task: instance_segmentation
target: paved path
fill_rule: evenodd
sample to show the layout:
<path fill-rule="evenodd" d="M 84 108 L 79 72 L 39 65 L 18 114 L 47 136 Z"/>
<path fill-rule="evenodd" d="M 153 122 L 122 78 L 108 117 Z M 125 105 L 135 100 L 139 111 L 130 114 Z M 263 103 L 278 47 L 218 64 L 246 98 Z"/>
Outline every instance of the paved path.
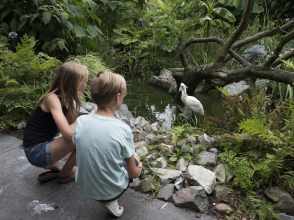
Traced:
<path fill-rule="evenodd" d="M 20 141 L 13 137 L 0 133 L 0 165 L 1 169 L 0 174 L 0 220 L 29 219 L 34 219 L 50 220 L 54 219 L 71 220 L 90 220 L 117 219 L 109 214 L 95 201 L 87 197 L 79 186 L 74 182 L 66 184 L 59 184 L 57 180 L 53 180 L 45 183 L 39 183 L 36 178 L 38 174 L 45 170 L 32 166 L 26 159 L 23 151 L 20 147 Z M 186 220 L 190 219 L 213 220 L 213 218 L 203 214 L 200 219 L 196 217 L 196 212 L 176 207 L 173 203 L 168 203 L 162 211 L 161 208 L 166 202 L 159 200 L 154 200 L 146 206 L 145 199 L 149 196 L 137 192 L 129 188 L 120 199 L 121 203 L 124 208 L 124 214 L 118 219 L 132 220 L 132 219 L 139 220 L 153 219 L 158 220 Z"/>

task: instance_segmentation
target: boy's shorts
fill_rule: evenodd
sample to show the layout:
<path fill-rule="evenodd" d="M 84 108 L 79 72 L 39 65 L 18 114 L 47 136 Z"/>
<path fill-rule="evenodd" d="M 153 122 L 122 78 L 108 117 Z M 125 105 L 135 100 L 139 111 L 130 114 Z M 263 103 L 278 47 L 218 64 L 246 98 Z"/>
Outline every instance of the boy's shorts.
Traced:
<path fill-rule="evenodd" d="M 109 202 L 113 201 L 117 199 L 126 191 L 128 187 L 124 190 L 123 191 L 123 192 L 116 197 L 112 199 L 106 200 L 100 200 L 98 201 L 105 202 Z M 126 161 L 124 159 L 124 167 L 127 171 Z M 139 165 L 137 160 L 134 158 L 135 160 L 136 167 L 138 167 L 138 165 Z M 133 181 L 130 177 L 130 182 L 128 183 L 132 183 Z"/>
<path fill-rule="evenodd" d="M 28 160 L 31 164 L 37 167 L 44 167 L 52 165 L 51 157 L 50 146 L 51 142 L 60 137 L 57 136 L 50 140 L 28 148 L 24 148 L 25 153 Z"/>

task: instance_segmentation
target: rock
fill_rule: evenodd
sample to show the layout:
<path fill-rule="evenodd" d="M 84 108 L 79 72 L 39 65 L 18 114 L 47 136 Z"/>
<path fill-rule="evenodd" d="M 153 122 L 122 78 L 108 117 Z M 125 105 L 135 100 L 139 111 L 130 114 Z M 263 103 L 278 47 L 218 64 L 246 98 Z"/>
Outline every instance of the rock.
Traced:
<path fill-rule="evenodd" d="M 201 135 L 198 139 L 198 140 L 200 143 L 200 145 L 206 146 L 210 146 L 210 137 L 206 134 L 205 133 Z"/>
<path fill-rule="evenodd" d="M 197 213 L 196 216 L 197 218 L 201 218 L 202 214 L 201 213 Z"/>
<path fill-rule="evenodd" d="M 200 212 L 203 213 L 207 212 L 209 207 L 209 202 L 206 194 L 202 187 L 198 186 L 191 186 L 183 189 L 173 195 L 173 200 L 177 206 L 184 208 L 190 208 Z"/>
<path fill-rule="evenodd" d="M 158 135 L 154 137 L 155 142 L 160 143 L 161 143 L 165 142 L 166 138 L 166 136 L 164 135 Z"/>
<path fill-rule="evenodd" d="M 208 151 L 210 152 L 217 155 L 218 153 L 218 149 L 214 148 L 212 148 Z"/>
<path fill-rule="evenodd" d="M 151 145 L 153 145 L 155 143 L 155 139 L 153 138 L 156 137 L 152 134 L 148 134 L 145 139 L 146 144 Z"/>
<path fill-rule="evenodd" d="M 221 164 L 217 165 L 213 171 L 215 174 L 217 179 L 221 182 L 227 182 L 231 179 L 233 178 L 233 171 L 229 165 L 227 164 Z"/>
<path fill-rule="evenodd" d="M 141 178 L 144 179 L 146 178 L 149 173 L 149 170 L 145 169 L 144 172 L 144 173 Z"/>
<path fill-rule="evenodd" d="M 294 220 L 294 216 L 290 216 L 283 214 L 277 214 L 277 217 L 274 218 L 274 220 Z"/>
<path fill-rule="evenodd" d="M 193 147 L 189 145 L 183 144 L 182 147 L 182 151 L 183 153 L 190 152 L 188 153 L 193 153 Z"/>
<path fill-rule="evenodd" d="M 177 178 L 182 174 L 182 171 L 177 170 L 173 170 L 158 168 L 151 168 L 151 169 L 157 176 L 159 180 L 160 184 L 162 184 L 163 185 L 173 181 Z"/>
<path fill-rule="evenodd" d="M 207 193 L 210 194 L 212 193 L 212 189 L 213 189 L 216 183 L 216 178 L 215 174 L 211 171 L 203 167 L 196 165 L 189 165 L 187 170 L 185 174 L 185 178 L 191 186 L 202 186 Z"/>
<path fill-rule="evenodd" d="M 140 146 L 145 146 L 146 144 L 146 142 L 145 141 L 141 141 L 134 144 L 135 151 L 137 148 L 140 148 Z"/>
<path fill-rule="evenodd" d="M 177 190 L 180 190 L 184 188 L 183 185 L 184 180 L 181 176 L 179 177 L 174 181 L 175 187 Z"/>
<path fill-rule="evenodd" d="M 143 128 L 149 125 L 149 124 L 143 117 L 139 116 L 135 119 L 134 124 L 137 125 L 138 125 L 142 127 Z"/>
<path fill-rule="evenodd" d="M 136 135 L 140 132 L 142 131 L 136 127 L 135 127 L 133 128 L 132 129 L 132 133 Z"/>
<path fill-rule="evenodd" d="M 89 114 L 89 113 L 84 106 L 82 106 L 80 107 L 79 116 Z"/>
<path fill-rule="evenodd" d="M 236 83 L 235 82 L 227 85 L 223 87 L 223 90 L 227 89 L 228 93 L 229 96 L 233 96 L 236 95 L 245 90 L 249 87 L 246 81 L 240 81 Z"/>
<path fill-rule="evenodd" d="M 227 213 L 233 210 L 232 209 L 230 206 L 229 206 L 223 203 L 219 203 L 221 204 L 217 204 L 215 207 L 217 211 L 218 210 L 220 212 Z"/>
<path fill-rule="evenodd" d="M 13 127 L 18 130 L 20 130 L 24 128 L 26 124 L 26 121 L 24 120 L 19 120 L 15 122 Z"/>
<path fill-rule="evenodd" d="M 197 162 L 202 165 L 206 166 L 211 165 L 215 165 L 217 163 L 218 157 L 218 156 L 212 153 L 205 151 L 201 151 L 199 155 L 200 157 Z"/>
<path fill-rule="evenodd" d="M 264 56 L 268 54 L 268 52 L 265 46 L 261 45 L 251 45 L 244 51 L 242 55 L 248 62 L 252 63 L 257 60 L 259 60 L 260 56 Z"/>
<path fill-rule="evenodd" d="M 151 154 L 145 157 L 147 158 L 144 159 L 144 163 L 148 163 L 148 162 L 156 160 L 158 153 L 159 152 L 155 152 Z"/>
<path fill-rule="evenodd" d="M 164 125 L 161 127 L 161 131 L 167 133 L 169 130 L 169 128 L 165 125 Z"/>
<path fill-rule="evenodd" d="M 176 170 L 186 171 L 187 169 L 187 167 L 189 163 L 190 162 L 181 157 L 177 162 L 177 163 L 175 167 Z"/>
<path fill-rule="evenodd" d="M 128 109 L 127 105 L 126 104 L 122 104 L 121 108 L 117 111 L 115 111 L 115 114 L 114 112 L 115 117 L 124 122 L 133 128 L 130 124 L 130 121 L 133 120 L 134 120 L 134 118 L 132 114 Z"/>
<path fill-rule="evenodd" d="M 140 131 L 139 133 L 138 131 L 137 138 L 139 141 L 144 141 L 146 139 L 147 133 L 144 131 Z"/>
<path fill-rule="evenodd" d="M 137 152 L 140 156 L 144 156 L 148 154 L 148 150 L 145 146 L 146 143 L 144 141 L 140 141 L 142 142 L 139 142 L 135 144 L 135 148 L 136 154 Z"/>
<path fill-rule="evenodd" d="M 164 168 L 162 169 L 166 168 L 166 167 L 168 164 L 166 160 L 165 161 L 164 157 L 159 157 L 161 158 L 156 159 L 156 163 L 157 161 L 159 165 L 159 168 Z"/>
<path fill-rule="evenodd" d="M 186 181 L 188 180 L 184 180 L 184 185 L 183 183 L 184 187 L 185 188 L 186 188 L 190 186 L 188 182 Z"/>
<path fill-rule="evenodd" d="M 166 69 L 162 69 L 160 72 L 160 73 L 159 77 L 165 79 L 170 80 L 174 80 L 173 75 L 172 77 L 172 72 L 171 71 Z"/>
<path fill-rule="evenodd" d="M 172 145 L 167 145 L 163 143 L 160 144 L 161 148 L 165 154 L 174 153 L 175 151 L 175 147 Z"/>
<path fill-rule="evenodd" d="M 180 145 L 184 145 L 186 142 L 185 138 L 184 140 L 183 138 L 182 140 L 180 140 L 178 144 Z"/>
<path fill-rule="evenodd" d="M 216 144 L 216 142 L 214 137 L 210 137 L 210 144 L 211 146 L 215 146 Z"/>
<path fill-rule="evenodd" d="M 95 113 L 98 109 L 97 104 L 94 108 L 89 114 L 95 114 Z"/>
<path fill-rule="evenodd" d="M 157 132 L 159 131 L 160 127 L 160 123 L 158 122 L 154 122 L 156 123 L 151 124 L 151 127 L 152 131 Z"/>
<path fill-rule="evenodd" d="M 188 139 L 188 143 L 192 144 L 190 145 L 195 145 L 197 142 L 197 138 L 195 137 L 191 137 L 189 138 Z"/>
<path fill-rule="evenodd" d="M 137 179 L 133 179 L 133 182 L 128 185 L 131 187 L 138 187 L 139 186 L 141 182 L 139 178 L 135 178 Z"/>
<path fill-rule="evenodd" d="M 147 134 L 150 134 L 152 131 L 151 126 L 149 125 L 145 127 L 144 128 L 144 132 L 145 130 Z"/>
<path fill-rule="evenodd" d="M 141 187 L 142 185 L 143 191 L 143 192 L 147 192 L 152 191 L 153 188 L 154 190 L 154 186 L 151 181 L 147 178 L 145 178 L 142 182 Z"/>
<path fill-rule="evenodd" d="M 169 202 L 172 202 L 173 200 L 174 184 L 168 184 L 164 186 L 159 192 L 157 196 L 157 198 L 162 199 Z"/>
<path fill-rule="evenodd" d="M 96 107 L 98 106 L 94 103 L 90 102 L 86 102 L 86 105 L 84 105 L 85 109 L 89 112 L 93 111 L 95 108 Z"/>
<path fill-rule="evenodd" d="M 277 205 L 280 211 L 289 214 L 293 214 L 294 212 L 294 200 L 292 196 L 287 192 L 283 190 L 279 187 L 277 186 L 272 187 L 266 188 L 264 192 L 268 198 L 270 198 L 273 202 L 277 203 Z"/>
<path fill-rule="evenodd" d="M 214 197 L 218 199 L 221 198 L 225 198 L 229 193 L 233 191 L 231 188 L 217 184 L 217 186 L 216 184 L 213 190 L 213 195 L 216 196 Z"/>

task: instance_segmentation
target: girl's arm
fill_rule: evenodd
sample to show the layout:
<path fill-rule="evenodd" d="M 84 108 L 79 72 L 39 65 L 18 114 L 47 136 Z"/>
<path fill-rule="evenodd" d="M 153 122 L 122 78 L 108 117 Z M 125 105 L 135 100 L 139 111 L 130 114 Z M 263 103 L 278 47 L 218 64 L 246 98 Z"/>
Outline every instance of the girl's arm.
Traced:
<path fill-rule="evenodd" d="M 142 170 L 142 162 L 140 162 L 138 167 L 136 166 L 134 158 L 134 155 L 133 155 L 129 158 L 125 158 L 126 161 L 128 174 L 130 178 L 134 179 L 139 177 L 141 173 Z M 141 168 L 139 168 L 140 166 Z"/>
<path fill-rule="evenodd" d="M 76 119 L 74 115 L 71 111 L 69 111 L 66 117 L 69 124 L 70 125 L 76 121 Z"/>
<path fill-rule="evenodd" d="M 48 108 L 50 111 L 57 126 L 63 137 L 67 140 L 71 141 L 75 126 L 76 122 L 76 120 L 70 125 L 63 113 L 61 103 L 57 95 L 55 94 L 51 94 L 45 99 L 45 103 L 44 103 Z"/>

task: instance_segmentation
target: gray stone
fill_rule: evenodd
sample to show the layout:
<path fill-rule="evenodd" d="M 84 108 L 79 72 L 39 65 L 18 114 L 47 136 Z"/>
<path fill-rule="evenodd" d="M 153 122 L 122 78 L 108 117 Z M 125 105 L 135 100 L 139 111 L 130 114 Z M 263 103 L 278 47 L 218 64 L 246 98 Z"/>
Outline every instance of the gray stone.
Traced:
<path fill-rule="evenodd" d="M 161 143 L 161 146 L 160 144 L 162 151 L 163 149 L 163 153 L 169 154 L 170 153 L 174 153 L 175 151 L 175 147 L 172 145 L 167 145 L 163 143 Z"/>
<path fill-rule="evenodd" d="M 80 117 L 82 115 L 90 114 L 89 113 L 84 106 L 81 106 L 80 109 L 79 113 Z"/>
<path fill-rule="evenodd" d="M 209 202 L 206 194 L 202 187 L 198 186 L 191 186 L 183 189 L 173 195 L 173 200 L 177 206 L 184 208 L 190 208 L 200 212 L 203 213 L 207 212 L 209 207 Z"/>
<path fill-rule="evenodd" d="M 195 137 L 190 137 L 189 139 L 188 137 L 188 141 L 191 145 L 195 145 L 197 142 L 197 138 Z"/>
<path fill-rule="evenodd" d="M 133 127 L 130 125 L 130 121 L 133 120 L 134 120 L 134 118 L 132 114 L 128 109 L 127 105 L 126 104 L 122 104 L 121 108 L 117 111 L 115 111 L 114 116 L 120 120 L 124 122 L 133 128 L 134 126 Z"/>
<path fill-rule="evenodd" d="M 150 125 L 146 126 L 145 125 L 144 129 L 148 135 L 149 134 L 152 133 L 152 130 Z"/>
<path fill-rule="evenodd" d="M 158 135 L 156 136 L 155 136 L 154 140 L 156 141 L 154 142 L 161 143 L 165 142 L 166 138 L 166 136 L 164 135 Z"/>
<path fill-rule="evenodd" d="M 186 188 L 190 186 L 188 182 L 186 181 L 188 180 L 184 180 L 184 185 L 183 183 L 184 187 L 185 188 Z"/>
<path fill-rule="evenodd" d="M 142 131 L 136 127 L 133 127 L 132 129 L 132 133 L 136 135 L 140 132 Z"/>
<path fill-rule="evenodd" d="M 216 178 L 215 174 L 211 171 L 203 167 L 196 165 L 189 165 L 187 170 L 185 174 L 185 178 L 191 186 L 202 186 L 207 193 L 210 194 L 212 193 L 212 189 L 213 189 L 216 183 Z"/>
<path fill-rule="evenodd" d="M 97 107 L 98 106 L 94 103 L 90 102 L 86 102 L 86 103 L 85 107 L 88 112 L 90 112 L 94 110 L 96 106 Z"/>
<path fill-rule="evenodd" d="M 134 144 L 135 151 L 137 148 L 140 148 L 140 146 L 145 146 L 146 144 L 146 142 L 145 141 L 141 141 Z"/>
<path fill-rule="evenodd" d="M 137 126 L 138 125 L 142 127 L 143 128 L 149 125 L 149 124 L 143 117 L 139 116 L 135 119 L 134 124 Z"/>
<path fill-rule="evenodd" d="M 277 217 L 274 218 L 274 220 L 294 220 L 294 216 L 290 216 L 283 214 L 277 214 Z"/>
<path fill-rule="evenodd" d="M 183 153 L 190 152 L 188 153 L 193 153 L 193 147 L 189 145 L 183 144 L 182 147 L 182 151 Z"/>
<path fill-rule="evenodd" d="M 151 128 L 153 132 L 158 132 L 160 129 L 160 123 L 158 122 L 154 122 L 156 123 L 151 124 Z"/>
<path fill-rule="evenodd" d="M 160 72 L 159 78 L 160 77 L 164 79 L 170 80 L 174 80 L 173 75 L 172 77 L 172 72 L 171 71 L 166 69 L 162 69 Z"/>
<path fill-rule="evenodd" d="M 293 214 L 294 212 L 294 200 L 292 196 L 287 192 L 283 190 L 279 187 L 277 186 L 272 187 L 266 188 L 264 192 L 268 198 L 270 198 L 273 202 L 277 203 L 277 205 L 280 211 L 289 214 Z"/>
<path fill-rule="evenodd" d="M 156 162 L 158 162 L 159 166 L 159 168 L 163 168 L 163 169 L 167 167 L 168 163 L 167 162 L 164 158 L 165 157 L 161 157 L 157 159 L 156 158 Z"/>
<path fill-rule="evenodd" d="M 147 178 L 146 178 L 142 181 L 141 185 L 143 189 L 143 192 L 148 192 L 152 191 L 153 188 L 154 190 L 154 186 L 151 181 Z"/>
<path fill-rule="evenodd" d="M 240 81 L 236 83 L 235 82 L 227 85 L 223 87 L 224 90 L 227 89 L 228 93 L 229 96 L 233 96 L 238 94 L 243 91 L 249 88 L 249 87 L 246 81 Z"/>
<path fill-rule="evenodd" d="M 220 212 L 227 213 L 233 210 L 232 209 L 230 206 L 229 206 L 223 203 L 220 203 L 215 206 L 216 210 L 218 210 Z"/>
<path fill-rule="evenodd" d="M 173 170 L 158 168 L 151 168 L 151 169 L 157 176 L 159 180 L 160 184 L 164 185 L 165 184 L 169 183 L 173 181 L 177 178 L 182 174 L 182 171 L 177 170 Z"/>
<path fill-rule="evenodd" d="M 173 200 L 174 184 L 168 184 L 164 186 L 159 192 L 157 196 L 157 198 L 162 199 L 169 202 L 172 202 Z"/>
<path fill-rule="evenodd" d="M 198 138 L 199 143 L 200 141 L 200 145 L 209 146 L 210 146 L 210 137 L 205 133 L 203 134 L 199 137 Z"/>
<path fill-rule="evenodd" d="M 144 159 L 144 163 L 148 163 L 148 162 L 156 160 L 158 153 L 159 152 L 155 152 L 151 154 L 145 157 L 147 158 Z"/>
<path fill-rule="evenodd" d="M 216 184 L 213 190 L 213 195 L 216 196 L 214 197 L 218 199 L 221 198 L 225 198 L 229 193 L 233 191 L 231 188 L 217 184 L 217 186 Z"/>
<path fill-rule="evenodd" d="M 179 177 L 174 181 L 175 187 L 177 190 L 180 190 L 184 188 L 183 184 L 184 182 L 184 180 L 181 176 Z"/>
<path fill-rule="evenodd" d="M 212 148 L 208 151 L 210 152 L 217 155 L 218 153 L 218 149 L 214 148 Z"/>
<path fill-rule="evenodd" d="M 148 154 L 148 149 L 144 146 L 140 146 L 142 145 L 138 146 L 136 149 L 136 153 L 141 157 L 142 156 L 144 156 Z"/>
<path fill-rule="evenodd" d="M 217 155 L 214 154 L 206 151 L 201 151 L 199 155 L 200 157 L 197 162 L 202 165 L 208 166 L 209 165 L 215 165 L 217 163 L 217 159 L 218 159 Z"/>
<path fill-rule="evenodd" d="M 155 136 L 152 134 L 148 134 L 145 139 L 146 144 L 151 145 L 153 145 L 155 142 Z"/>
<path fill-rule="evenodd" d="M 165 125 L 164 125 L 161 127 L 161 131 L 167 133 L 169 130 L 169 128 Z"/>
<path fill-rule="evenodd" d="M 233 171 L 229 165 L 227 164 L 220 164 L 218 165 L 217 165 L 213 171 L 215 174 L 217 179 L 221 182 L 225 182 L 225 183 L 232 179 L 233 177 Z"/>
<path fill-rule="evenodd" d="M 146 139 L 147 133 L 144 131 L 140 131 L 139 133 L 138 131 L 137 138 L 139 141 L 144 141 Z"/>
<path fill-rule="evenodd" d="M 185 141 L 187 140 L 183 139 L 179 141 L 179 145 L 183 145 L 187 142 Z"/>
<path fill-rule="evenodd" d="M 211 146 L 215 146 L 216 144 L 216 142 L 214 137 L 210 137 L 210 144 Z"/>
<path fill-rule="evenodd" d="M 251 45 L 244 51 L 242 55 L 248 62 L 252 63 L 257 60 L 259 60 L 260 56 L 264 56 L 268 54 L 268 52 L 265 46 L 261 45 Z"/>
<path fill-rule="evenodd" d="M 187 169 L 187 167 L 189 163 L 190 162 L 181 157 L 177 162 L 177 163 L 175 167 L 176 170 L 186 171 Z"/>
<path fill-rule="evenodd" d="M 26 121 L 22 119 L 23 120 L 19 120 L 15 122 L 13 127 L 16 129 L 20 130 L 24 128 L 26 124 Z"/>
<path fill-rule="evenodd" d="M 135 180 L 134 178 L 132 184 L 131 182 L 129 186 L 132 187 L 138 187 L 139 186 L 141 182 L 139 178 L 136 178 Z"/>

